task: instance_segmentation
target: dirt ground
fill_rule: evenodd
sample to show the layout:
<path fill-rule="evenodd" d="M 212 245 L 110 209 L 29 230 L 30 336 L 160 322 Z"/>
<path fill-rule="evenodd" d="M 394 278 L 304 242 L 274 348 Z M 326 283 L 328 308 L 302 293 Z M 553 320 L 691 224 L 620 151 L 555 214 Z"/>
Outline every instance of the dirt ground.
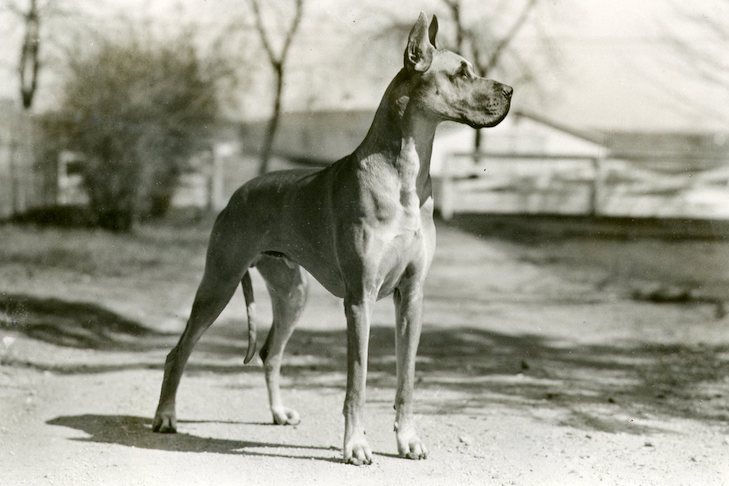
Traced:
<path fill-rule="evenodd" d="M 729 321 L 725 307 L 729 297 L 729 245 L 728 241 L 586 238 L 503 238 L 460 226 L 439 224 L 438 249 L 426 291 L 426 317 L 418 360 L 417 411 L 421 434 L 431 452 L 427 461 L 399 460 L 393 433 L 394 365 L 393 311 L 390 300 L 377 304 L 372 331 L 367 416 L 369 441 L 376 454 L 373 466 L 357 468 L 340 463 L 343 422 L 341 411 L 345 381 L 345 334 L 341 302 L 313 284 L 309 305 L 289 346 L 284 369 L 284 397 L 303 417 L 296 427 L 271 426 L 260 363 L 244 366 L 245 340 L 242 299 L 237 295 L 196 349 L 182 382 L 178 399 L 179 434 L 161 436 L 150 431 L 165 355 L 181 331 L 201 272 L 210 219 L 144 226 L 135 235 L 11 226 L 0 226 L 0 485 L 319 484 L 556 484 L 729 485 Z M 255 283 L 262 323 L 270 319 L 263 283 L 256 275 Z"/>

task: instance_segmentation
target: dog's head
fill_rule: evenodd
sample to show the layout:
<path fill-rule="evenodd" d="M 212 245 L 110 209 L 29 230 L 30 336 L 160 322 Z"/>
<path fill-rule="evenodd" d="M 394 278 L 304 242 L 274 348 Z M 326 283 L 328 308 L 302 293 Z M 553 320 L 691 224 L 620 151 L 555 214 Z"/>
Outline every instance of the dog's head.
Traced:
<path fill-rule="evenodd" d="M 425 13 L 421 13 L 410 33 L 404 55 L 404 65 L 413 75 L 414 89 L 411 93 L 411 103 L 416 102 L 418 109 L 440 120 L 448 120 L 466 124 L 475 128 L 492 127 L 501 122 L 508 113 L 513 89 L 504 84 L 478 76 L 471 63 L 458 54 L 437 47 L 436 39 L 438 28 L 438 20 L 434 15 L 429 25 Z"/>

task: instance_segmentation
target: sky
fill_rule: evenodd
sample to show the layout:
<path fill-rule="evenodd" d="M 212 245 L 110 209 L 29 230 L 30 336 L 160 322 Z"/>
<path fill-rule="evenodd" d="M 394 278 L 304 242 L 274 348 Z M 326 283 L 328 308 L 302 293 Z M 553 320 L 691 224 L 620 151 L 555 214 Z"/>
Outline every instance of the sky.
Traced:
<path fill-rule="evenodd" d="M 542 87 L 539 97 L 528 87 L 517 87 L 514 105 L 575 127 L 622 131 L 729 131 L 729 116 L 723 113 L 723 106 L 729 106 L 729 84 L 703 80 L 678 52 L 666 35 L 682 37 L 705 53 L 727 56 L 706 31 L 687 21 L 681 3 L 671 0 L 541 0 L 530 21 L 542 27 L 543 35 L 526 26 L 511 46 L 532 65 Z M 285 110 L 373 108 L 390 80 L 400 67 L 405 39 L 383 40 L 378 34 L 389 17 L 413 22 L 419 11 L 439 13 L 442 36 L 449 38 L 449 20 L 440 0 L 364 0 L 308 0 L 300 34 L 292 46 Z M 170 31 L 185 22 L 197 23 L 202 31 L 214 34 L 237 22 L 239 35 L 231 35 L 223 47 L 241 63 L 241 80 L 227 106 L 226 115 L 237 118 L 264 118 L 270 110 L 271 74 L 250 24 L 244 0 L 81 0 L 70 2 L 76 14 L 50 23 L 47 34 L 55 42 L 67 35 L 80 22 L 104 31 L 118 28 L 120 15 Z M 17 98 L 16 63 L 21 31 L 17 20 L 4 11 L 0 16 L 0 97 Z M 468 22 L 486 22 L 493 29 L 506 29 L 522 1 L 464 1 L 464 17 Z M 58 63 L 48 62 L 42 78 L 37 111 L 54 107 L 62 84 L 62 71 Z M 727 22 L 725 33 L 729 35 L 729 10 L 721 0 L 693 0 L 690 15 Z M 271 29 L 286 18 L 293 0 L 281 0 L 279 12 L 267 11 Z M 490 13 L 484 5 L 499 4 L 505 8 Z M 544 38 L 550 39 L 549 57 L 545 57 Z M 498 79 L 510 85 L 511 79 Z"/>

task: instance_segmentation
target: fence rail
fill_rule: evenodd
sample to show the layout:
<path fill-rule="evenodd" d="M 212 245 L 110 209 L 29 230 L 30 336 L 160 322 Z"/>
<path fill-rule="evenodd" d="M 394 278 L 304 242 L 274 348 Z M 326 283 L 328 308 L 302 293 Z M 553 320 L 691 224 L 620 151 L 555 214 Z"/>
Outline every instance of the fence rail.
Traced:
<path fill-rule="evenodd" d="M 436 206 L 445 220 L 457 213 L 475 213 L 480 212 L 524 214 L 542 213 L 603 216 L 654 217 L 675 217 L 704 219 L 729 219 L 729 160 L 707 159 L 687 161 L 685 156 L 650 156 L 646 154 L 616 154 L 594 155 L 486 152 L 482 153 L 454 153 L 450 155 L 443 174 L 435 179 Z"/>

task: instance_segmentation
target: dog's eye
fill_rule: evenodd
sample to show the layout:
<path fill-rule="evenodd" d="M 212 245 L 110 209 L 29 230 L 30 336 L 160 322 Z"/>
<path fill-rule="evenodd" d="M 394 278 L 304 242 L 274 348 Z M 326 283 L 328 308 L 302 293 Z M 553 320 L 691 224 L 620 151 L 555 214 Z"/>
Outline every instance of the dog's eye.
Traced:
<path fill-rule="evenodd" d="M 471 77 L 471 73 L 467 64 L 463 63 L 460 68 L 458 74 L 458 76 L 465 79 L 469 79 Z"/>
<path fill-rule="evenodd" d="M 464 64 L 455 71 L 449 77 L 452 81 L 461 80 L 469 80 L 472 76 L 466 64 Z"/>

